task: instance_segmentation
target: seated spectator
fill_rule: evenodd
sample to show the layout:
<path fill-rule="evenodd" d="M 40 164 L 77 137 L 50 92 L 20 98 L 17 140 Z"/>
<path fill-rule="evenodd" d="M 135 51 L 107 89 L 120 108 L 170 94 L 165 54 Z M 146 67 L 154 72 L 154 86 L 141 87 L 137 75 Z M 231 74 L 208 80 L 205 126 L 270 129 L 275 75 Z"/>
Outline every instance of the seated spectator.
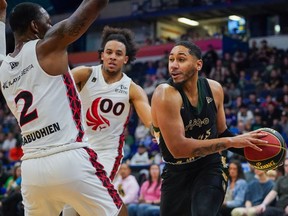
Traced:
<path fill-rule="evenodd" d="M 120 196 L 124 203 L 124 204 L 128 205 L 132 203 L 138 203 L 138 198 L 139 188 L 140 188 L 138 183 L 135 177 L 131 174 L 131 170 L 128 164 L 124 163 L 122 164 L 121 164 L 119 172 L 116 178 L 115 179 L 114 186 L 118 191 Z"/>
<path fill-rule="evenodd" d="M 131 165 L 147 165 L 151 164 L 146 146 L 143 144 L 139 144 L 138 149 L 137 147 L 137 152 L 133 155 L 129 163 Z"/>
<path fill-rule="evenodd" d="M 160 208 L 161 186 L 161 182 L 160 169 L 159 165 L 153 164 L 152 164 L 149 169 L 149 173 L 148 178 L 141 186 L 140 190 L 139 203 L 135 204 L 131 204 L 128 206 L 128 210 L 129 216 L 155 216 L 160 214 Z"/>
<path fill-rule="evenodd" d="M 13 166 L 12 173 L 13 174 L 9 177 L 5 183 L 6 191 L 6 193 L 9 193 L 9 191 L 15 189 L 13 188 L 17 188 L 20 185 L 21 181 L 21 164 L 22 163 L 18 162 Z"/>
<path fill-rule="evenodd" d="M 259 216 L 284 216 L 288 215 L 288 158 L 286 158 L 284 164 L 285 175 L 283 176 L 278 177 L 273 188 L 267 195 L 264 200 L 261 204 L 257 206 L 259 212 L 260 212 Z M 275 205 L 276 206 L 270 206 L 268 205 L 276 199 L 277 198 Z"/>
<path fill-rule="evenodd" d="M 274 181 L 270 180 L 266 174 L 265 171 L 254 169 L 254 172 L 256 176 L 252 181 L 248 183 L 247 189 L 245 197 L 245 207 L 242 207 L 234 208 L 231 213 L 231 216 L 256 216 L 258 212 L 257 213 L 257 209 L 258 208 L 254 207 L 262 203 L 267 194 L 271 191 L 274 185 Z"/>
<path fill-rule="evenodd" d="M 252 111 L 248 109 L 247 105 L 243 103 L 242 103 L 237 114 L 237 119 L 238 121 L 242 121 L 245 125 L 252 125 L 250 124 L 254 123 L 254 115 Z"/>
<path fill-rule="evenodd" d="M 228 184 L 226 193 L 224 201 L 221 208 L 219 212 L 219 216 L 231 216 L 231 212 L 234 208 L 239 207 L 243 207 L 244 205 L 245 199 L 245 195 L 247 188 L 247 182 L 245 179 L 244 173 L 241 165 L 240 161 L 236 160 L 232 160 L 229 164 L 229 171 Z"/>
<path fill-rule="evenodd" d="M 2 211 L 3 215 L 8 216 L 13 216 L 24 215 L 24 210 L 22 202 L 21 187 L 21 179 L 22 181 L 21 174 L 21 163 L 19 162 L 14 165 L 13 170 L 13 174 L 10 179 L 7 180 L 7 190 L 2 200 L 1 201 Z"/>
<path fill-rule="evenodd" d="M 22 144 L 21 142 L 17 141 L 16 144 L 16 146 L 10 149 L 8 153 L 8 155 L 9 161 L 13 163 L 21 160 L 21 158 L 23 155 Z"/>
<path fill-rule="evenodd" d="M 10 176 L 3 166 L 1 162 L 0 163 L 0 199 L 2 199 L 2 198 L 5 194 L 6 193 L 6 189 L 5 184 Z"/>
<path fill-rule="evenodd" d="M 256 177 L 255 172 L 255 168 L 251 165 L 248 163 L 249 170 L 246 172 L 244 172 L 245 180 L 246 178 L 247 183 L 249 183 L 254 180 L 255 180 Z"/>
<path fill-rule="evenodd" d="M 17 141 L 15 137 L 14 133 L 10 132 L 7 135 L 7 136 L 3 143 L 2 148 L 3 151 L 7 152 L 12 148 L 16 146 Z"/>

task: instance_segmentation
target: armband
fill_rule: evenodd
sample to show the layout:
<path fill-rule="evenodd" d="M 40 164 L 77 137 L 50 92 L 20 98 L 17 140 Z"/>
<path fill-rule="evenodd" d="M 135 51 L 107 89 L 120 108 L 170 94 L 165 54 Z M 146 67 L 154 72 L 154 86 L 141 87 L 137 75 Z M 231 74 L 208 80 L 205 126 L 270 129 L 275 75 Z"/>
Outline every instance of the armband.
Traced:
<path fill-rule="evenodd" d="M 231 148 L 226 149 L 232 152 L 235 153 L 244 157 L 244 149 L 242 148 L 235 148 L 231 147 L 233 148 Z M 218 138 L 225 137 L 232 137 L 236 136 L 236 135 L 232 133 L 232 132 L 227 129 L 217 137 L 220 137 Z"/>
<path fill-rule="evenodd" d="M 225 137 L 233 137 L 236 135 L 234 134 L 229 130 L 227 129 L 217 137 L 220 137 L 218 138 Z"/>

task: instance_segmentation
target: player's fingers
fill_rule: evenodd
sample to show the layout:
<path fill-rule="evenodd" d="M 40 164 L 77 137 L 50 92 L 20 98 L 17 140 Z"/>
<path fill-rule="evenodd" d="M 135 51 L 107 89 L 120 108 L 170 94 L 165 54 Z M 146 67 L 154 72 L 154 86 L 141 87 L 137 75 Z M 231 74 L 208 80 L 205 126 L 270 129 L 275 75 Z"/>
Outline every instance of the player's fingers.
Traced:
<path fill-rule="evenodd" d="M 261 131 L 257 131 L 259 132 L 255 131 L 252 133 L 255 138 L 260 138 L 264 137 L 268 135 L 268 133 Z"/>
<path fill-rule="evenodd" d="M 255 144 L 251 143 L 252 144 L 248 146 L 258 151 L 262 151 L 262 149 Z"/>

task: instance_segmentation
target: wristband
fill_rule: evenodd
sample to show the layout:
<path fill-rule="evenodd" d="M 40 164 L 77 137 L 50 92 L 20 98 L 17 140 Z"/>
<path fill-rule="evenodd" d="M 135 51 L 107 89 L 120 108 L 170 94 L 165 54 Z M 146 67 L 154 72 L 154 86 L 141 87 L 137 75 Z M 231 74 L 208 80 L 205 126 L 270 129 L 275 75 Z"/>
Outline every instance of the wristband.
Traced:
<path fill-rule="evenodd" d="M 234 134 L 229 130 L 227 129 L 217 137 L 220 137 L 218 138 L 225 137 L 233 137 L 236 135 Z"/>
<path fill-rule="evenodd" d="M 242 148 L 232 148 L 234 147 L 226 149 L 228 150 L 239 155 L 244 156 L 244 149 Z M 227 129 L 217 137 L 220 137 L 218 138 L 225 137 L 233 137 L 236 135 L 234 134 L 230 131 Z"/>

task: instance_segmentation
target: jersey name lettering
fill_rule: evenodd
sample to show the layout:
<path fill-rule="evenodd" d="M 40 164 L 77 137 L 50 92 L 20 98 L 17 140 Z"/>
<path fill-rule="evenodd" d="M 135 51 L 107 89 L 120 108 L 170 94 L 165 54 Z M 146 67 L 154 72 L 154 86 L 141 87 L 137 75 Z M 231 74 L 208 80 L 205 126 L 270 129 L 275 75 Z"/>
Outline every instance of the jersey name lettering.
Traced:
<path fill-rule="evenodd" d="M 58 122 L 57 122 L 55 123 L 54 123 L 32 133 L 25 136 L 23 136 L 23 145 L 27 144 L 36 140 L 54 133 L 58 131 L 60 131 L 60 127 Z"/>

